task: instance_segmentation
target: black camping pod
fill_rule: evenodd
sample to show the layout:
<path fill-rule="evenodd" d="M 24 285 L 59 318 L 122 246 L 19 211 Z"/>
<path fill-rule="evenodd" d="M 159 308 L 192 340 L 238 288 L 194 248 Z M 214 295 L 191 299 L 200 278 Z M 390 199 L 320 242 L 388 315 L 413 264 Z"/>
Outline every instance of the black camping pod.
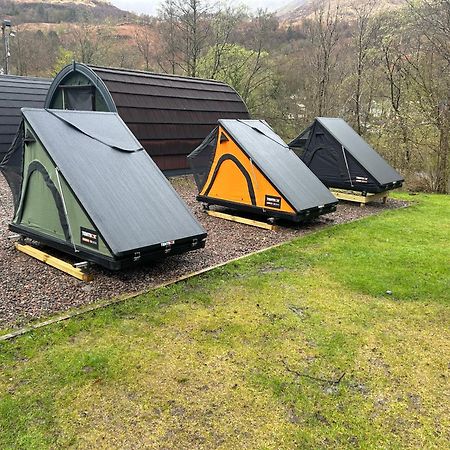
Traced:
<path fill-rule="evenodd" d="M 123 69 L 89 66 L 74 62 L 61 70 L 56 76 L 48 92 L 45 107 L 52 109 L 84 110 L 117 112 L 153 159 L 161 170 L 169 174 L 186 172 L 188 167 L 186 156 L 197 147 L 216 125 L 218 118 L 249 118 L 249 113 L 243 101 L 233 88 L 219 81 Z"/>
<path fill-rule="evenodd" d="M 206 204 L 224 206 L 238 210 L 253 212 L 260 215 L 298 221 L 334 211 L 337 203 L 336 199 L 264 120 L 241 120 L 225 119 L 218 122 L 218 126 L 188 158 L 199 190 L 197 199 Z"/>
<path fill-rule="evenodd" d="M 370 193 L 377 193 L 401 187 L 405 179 L 394 169 L 357 133 L 342 119 L 319 117 L 305 130 L 289 144 L 294 151 L 327 187 L 332 188 L 346 189 Z"/>
<path fill-rule="evenodd" d="M 16 135 L 21 119 L 21 107 L 31 107 L 42 108 L 44 105 L 48 89 L 51 83 L 51 79 L 6 75 L 0 75 L 0 162 L 11 145 Z"/>
<path fill-rule="evenodd" d="M 34 109 L 22 109 L 23 119 L 14 143 L 1 163 L 0 168 L 12 190 L 15 210 L 10 230 L 68 253 L 114 270 L 168 255 L 201 248 L 205 245 L 206 232 L 193 216 L 165 177 L 121 119 L 117 113 Z"/>

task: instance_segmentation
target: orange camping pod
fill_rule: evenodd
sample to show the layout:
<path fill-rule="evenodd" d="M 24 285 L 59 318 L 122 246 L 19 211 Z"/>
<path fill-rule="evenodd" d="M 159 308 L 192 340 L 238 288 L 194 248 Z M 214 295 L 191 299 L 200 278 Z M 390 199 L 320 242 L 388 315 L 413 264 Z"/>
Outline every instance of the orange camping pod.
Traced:
<path fill-rule="evenodd" d="M 253 120 L 222 119 L 215 130 L 205 139 L 201 145 L 187 157 L 193 172 L 199 192 L 197 199 L 208 205 L 218 205 L 259 214 L 270 217 L 287 219 L 297 221 L 333 211 L 338 201 L 320 181 L 271 128 L 265 121 Z"/>

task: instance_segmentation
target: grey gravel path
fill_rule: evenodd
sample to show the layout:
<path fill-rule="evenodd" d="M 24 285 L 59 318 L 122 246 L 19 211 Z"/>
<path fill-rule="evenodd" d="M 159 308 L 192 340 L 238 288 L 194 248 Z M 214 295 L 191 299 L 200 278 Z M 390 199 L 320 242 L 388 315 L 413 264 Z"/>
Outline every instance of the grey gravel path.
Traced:
<path fill-rule="evenodd" d="M 377 203 L 361 208 L 357 205 L 342 203 L 336 212 L 322 217 L 311 223 L 295 228 L 283 228 L 276 232 L 251 227 L 207 216 L 195 199 L 196 191 L 192 177 L 180 177 L 172 180 L 175 187 L 207 230 L 209 235 L 206 248 L 201 250 L 171 257 L 151 265 L 118 272 L 109 272 L 99 267 L 91 268 L 95 280 L 89 283 L 84 283 L 16 251 L 13 242 L 6 237 L 10 234 L 7 227 L 12 215 L 12 201 L 8 185 L 0 174 L 0 328 L 23 326 L 33 320 L 58 312 L 122 294 L 140 291 L 189 273 L 301 236 L 308 232 L 332 225 L 346 222 L 377 213 L 385 209 L 403 207 L 407 203 L 390 199 L 387 205 Z"/>

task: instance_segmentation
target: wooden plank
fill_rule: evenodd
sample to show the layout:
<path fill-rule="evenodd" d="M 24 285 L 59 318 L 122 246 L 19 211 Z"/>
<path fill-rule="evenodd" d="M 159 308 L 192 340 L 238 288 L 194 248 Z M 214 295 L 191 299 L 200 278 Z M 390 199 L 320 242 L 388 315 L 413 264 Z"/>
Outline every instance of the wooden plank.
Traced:
<path fill-rule="evenodd" d="M 221 212 L 211 210 L 207 210 L 207 214 L 214 217 L 220 218 L 231 221 L 247 225 L 265 229 L 273 231 L 276 231 L 279 227 L 275 225 L 269 224 L 265 222 L 256 221 L 254 220 Z"/>
<path fill-rule="evenodd" d="M 16 249 L 46 264 L 58 269 L 84 282 L 88 282 L 93 280 L 93 275 L 84 273 L 81 269 L 73 267 L 72 265 L 58 258 L 52 256 L 29 245 L 23 245 L 16 242 L 15 247 Z"/>
<path fill-rule="evenodd" d="M 361 195 L 356 195 L 348 193 L 332 191 L 333 195 L 338 199 L 352 202 L 356 202 L 362 204 L 366 203 L 366 198 Z"/>
<path fill-rule="evenodd" d="M 367 198 L 370 199 L 366 202 L 369 202 L 376 201 L 381 199 L 384 202 L 382 203 L 386 203 L 389 193 L 387 192 L 380 192 L 382 193 L 372 194 L 368 194 Z"/>
<path fill-rule="evenodd" d="M 382 199 L 383 203 L 386 203 L 389 194 L 388 192 L 384 192 L 373 194 L 374 193 L 369 193 L 365 196 L 360 193 L 353 191 L 346 191 L 334 189 L 330 190 L 337 199 L 342 200 L 359 203 L 363 206 L 368 203 Z"/>

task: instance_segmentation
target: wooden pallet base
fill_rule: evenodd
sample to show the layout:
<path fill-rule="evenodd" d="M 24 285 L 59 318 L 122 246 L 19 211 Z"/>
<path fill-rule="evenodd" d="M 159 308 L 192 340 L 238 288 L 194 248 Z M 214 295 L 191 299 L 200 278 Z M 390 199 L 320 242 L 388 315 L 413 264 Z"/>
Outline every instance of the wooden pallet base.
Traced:
<path fill-rule="evenodd" d="M 329 189 L 337 199 L 342 200 L 359 203 L 362 208 L 367 204 L 375 201 L 382 200 L 383 204 L 386 204 L 390 192 L 384 192 L 373 194 L 375 193 L 369 193 L 364 196 L 360 192 L 354 191 L 348 191 L 336 189 Z"/>
<path fill-rule="evenodd" d="M 73 267 L 72 265 L 62 260 L 52 256 L 29 245 L 25 245 L 17 243 L 15 245 L 16 249 L 38 260 L 43 262 L 68 274 L 84 282 L 88 282 L 93 280 L 93 275 L 84 273 L 81 269 Z"/>
<path fill-rule="evenodd" d="M 280 227 L 265 222 L 257 221 L 239 216 L 228 214 L 221 212 L 211 210 L 207 210 L 207 214 L 211 216 L 247 225 L 265 229 L 275 231 Z"/>

